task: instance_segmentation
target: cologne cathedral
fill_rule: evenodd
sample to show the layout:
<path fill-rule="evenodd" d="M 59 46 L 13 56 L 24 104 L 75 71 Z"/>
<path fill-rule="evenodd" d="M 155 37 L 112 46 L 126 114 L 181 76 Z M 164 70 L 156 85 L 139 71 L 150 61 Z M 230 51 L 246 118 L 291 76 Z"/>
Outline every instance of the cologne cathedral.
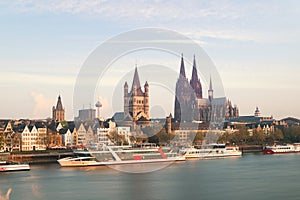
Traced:
<path fill-rule="evenodd" d="M 181 57 L 180 72 L 179 77 L 176 84 L 176 91 L 175 104 L 174 117 L 175 121 L 180 122 L 191 122 L 195 121 L 210 122 L 222 122 L 228 119 L 237 118 L 239 115 L 239 111 L 236 105 L 232 106 L 231 102 L 224 97 L 222 98 L 214 98 L 213 95 L 212 80 L 210 79 L 208 94 L 208 98 L 203 98 L 202 89 L 202 85 L 198 76 L 195 55 L 193 61 L 192 76 L 190 82 L 187 78 L 185 72 L 185 68 L 183 56 Z"/>

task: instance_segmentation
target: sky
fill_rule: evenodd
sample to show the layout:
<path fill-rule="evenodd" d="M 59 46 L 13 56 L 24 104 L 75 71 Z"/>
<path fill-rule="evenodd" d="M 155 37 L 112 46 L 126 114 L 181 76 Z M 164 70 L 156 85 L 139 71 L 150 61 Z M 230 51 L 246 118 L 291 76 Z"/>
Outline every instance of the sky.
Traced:
<path fill-rule="evenodd" d="M 52 106 L 56 104 L 58 95 L 61 95 L 68 121 L 79 114 L 73 104 L 74 88 L 78 75 L 84 64 L 95 49 L 109 39 L 126 32 L 138 29 L 152 27 L 175 31 L 195 41 L 207 54 L 214 64 L 221 78 L 226 97 L 239 107 L 241 115 L 252 115 L 257 105 L 263 116 L 274 116 L 277 120 L 289 116 L 300 118 L 300 81 L 298 77 L 300 73 L 300 22 L 300 2 L 295 0 L 279 1 L 274 0 L 264 1 L 229 1 L 225 0 L 217 1 L 159 1 L 104 1 L 54 0 L 50 1 L 26 0 L 0 1 L 0 87 L 1 91 L 0 118 L 29 118 L 38 119 L 51 117 Z M 114 112 L 122 110 L 123 99 L 118 100 L 112 98 L 119 97 L 125 80 L 131 85 L 135 65 L 143 66 L 160 64 L 164 66 L 172 66 L 175 71 L 179 72 L 180 57 L 164 52 L 150 52 L 144 51 L 131 53 L 116 60 L 111 66 L 110 76 L 99 80 L 94 99 L 82 103 L 81 107 L 87 108 L 94 105 L 98 95 L 103 105 L 102 112 L 103 117 L 111 117 Z M 167 88 L 150 83 L 151 102 L 151 117 L 163 117 L 173 111 L 173 102 L 172 91 L 175 87 L 176 75 L 167 77 L 174 87 Z M 186 72 L 189 79 L 191 75 L 191 67 L 192 53 L 186 56 Z M 141 71 L 140 78 L 142 86 L 151 77 Z M 200 71 L 199 76 L 206 91 L 207 83 Z M 115 80 L 112 75 L 120 78 Z M 114 85 L 113 91 L 110 86 Z"/>

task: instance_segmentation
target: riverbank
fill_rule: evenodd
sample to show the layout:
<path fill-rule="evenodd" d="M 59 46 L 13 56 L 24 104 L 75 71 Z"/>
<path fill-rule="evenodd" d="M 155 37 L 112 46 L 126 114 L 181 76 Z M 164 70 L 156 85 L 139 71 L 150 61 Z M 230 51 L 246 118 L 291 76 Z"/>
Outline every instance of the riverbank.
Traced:
<path fill-rule="evenodd" d="M 61 152 L 57 151 L 53 152 L 49 151 L 50 152 L 37 152 L 31 151 L 33 152 L 29 152 L 23 153 L 25 152 L 11 153 L 1 153 L 0 156 L 0 160 L 6 160 L 10 161 L 19 162 L 23 163 L 23 162 L 31 164 L 48 163 L 58 162 L 57 161 L 58 159 L 66 157 L 73 156 L 73 152 Z"/>
<path fill-rule="evenodd" d="M 262 152 L 263 148 L 263 146 L 261 145 L 240 145 L 239 148 L 243 153 L 249 153 Z"/>

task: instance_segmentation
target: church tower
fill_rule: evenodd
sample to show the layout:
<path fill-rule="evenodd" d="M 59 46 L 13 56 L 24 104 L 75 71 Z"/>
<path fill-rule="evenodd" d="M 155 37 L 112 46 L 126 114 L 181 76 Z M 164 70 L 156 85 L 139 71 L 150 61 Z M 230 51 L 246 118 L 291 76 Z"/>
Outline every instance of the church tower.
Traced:
<path fill-rule="evenodd" d="M 65 109 L 63 108 L 61 99 L 60 95 L 59 95 L 56 107 L 54 106 L 53 105 L 52 112 L 52 118 L 55 122 L 56 121 L 60 122 L 65 120 Z"/>
<path fill-rule="evenodd" d="M 144 90 L 145 92 L 142 91 L 139 78 L 137 67 L 135 69 L 132 85 L 130 92 L 128 92 L 128 86 L 127 82 L 125 82 L 124 87 L 124 112 L 125 116 L 129 116 L 132 118 L 133 122 L 137 122 L 138 120 L 142 119 L 145 121 L 149 121 L 150 117 L 149 116 L 149 86 L 147 82 L 147 80 L 144 86 Z"/>
<path fill-rule="evenodd" d="M 176 83 L 175 99 L 175 103 L 174 116 L 175 120 L 179 122 L 187 121 L 191 121 L 192 117 L 191 111 L 192 95 L 192 89 L 186 77 L 185 70 L 183 55 L 181 56 L 180 73 Z"/>

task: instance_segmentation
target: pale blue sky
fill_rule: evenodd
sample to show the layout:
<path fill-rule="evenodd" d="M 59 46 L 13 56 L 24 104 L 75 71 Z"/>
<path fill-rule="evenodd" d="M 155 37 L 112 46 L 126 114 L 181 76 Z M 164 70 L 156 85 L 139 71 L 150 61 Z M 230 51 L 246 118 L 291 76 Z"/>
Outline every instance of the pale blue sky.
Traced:
<path fill-rule="evenodd" d="M 30 0 L 26 1 L 18 0 L 16 1 L 0 1 L 0 88 L 2 92 L 0 110 L 0 118 L 43 118 L 51 116 L 51 108 L 56 102 L 58 93 L 60 93 L 69 119 L 73 119 L 73 93 L 75 80 L 81 66 L 92 51 L 104 41 L 120 33 L 134 29 L 148 27 L 156 27 L 178 31 L 198 42 L 214 62 L 221 76 L 226 94 L 240 109 L 240 114 L 245 115 L 252 114 L 258 105 L 263 115 L 272 115 L 277 118 L 282 118 L 288 116 L 300 117 L 300 88 L 299 69 L 300 57 L 300 1 L 168 1 L 94 1 L 64 0 L 44 1 Z M 111 117 L 110 98 L 99 94 L 107 107 L 103 109 L 103 116 Z M 139 58 L 131 57 L 129 61 L 123 61 L 130 69 L 136 62 L 141 65 L 149 63 Z M 179 60 L 174 60 L 169 63 L 179 70 Z M 171 104 L 162 115 L 173 111 Z M 187 63 L 187 74 L 190 75 L 190 67 Z M 85 102 L 87 107 L 95 102 Z M 185 55 L 191 59 L 193 55 Z M 144 79 L 140 76 L 142 84 Z"/>

